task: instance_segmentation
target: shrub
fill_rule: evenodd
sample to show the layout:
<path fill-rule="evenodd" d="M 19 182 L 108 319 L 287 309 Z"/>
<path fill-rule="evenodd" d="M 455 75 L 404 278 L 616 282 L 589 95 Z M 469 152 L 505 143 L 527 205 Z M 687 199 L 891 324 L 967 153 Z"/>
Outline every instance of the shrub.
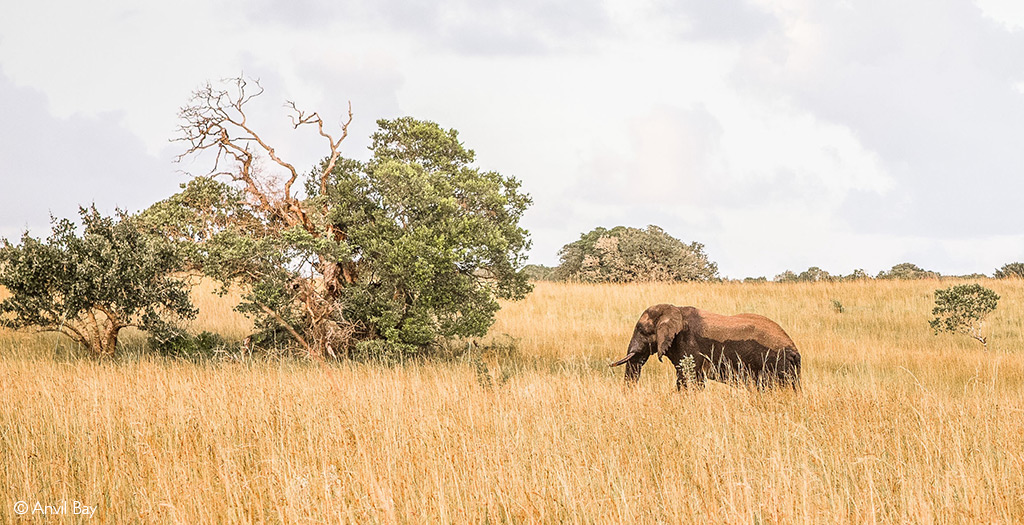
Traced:
<path fill-rule="evenodd" d="M 1000 297 L 993 291 L 978 284 L 965 284 L 935 291 L 935 306 L 932 312 L 936 317 L 929 323 L 936 333 L 945 332 L 965 334 L 978 341 L 987 349 L 987 339 L 983 332 L 984 320 L 986 316 L 996 309 L 997 303 Z"/>
<path fill-rule="evenodd" d="M 552 267 L 536 264 L 529 264 L 524 267 L 523 271 L 531 281 L 550 281 L 555 280 L 555 273 L 558 267 Z"/>
<path fill-rule="evenodd" d="M 130 326 L 145 330 L 163 329 L 168 318 L 192 318 L 197 314 L 189 299 L 186 283 L 172 275 L 183 267 L 180 252 L 162 237 L 148 234 L 136 219 L 118 211 L 116 217 L 105 217 L 92 207 L 79 209 L 83 230 L 80 236 L 76 225 L 68 219 L 53 219 L 52 235 L 44 241 L 23 235 L 21 245 L 13 245 L 5 239 L 0 247 L 0 284 L 12 294 L 0 304 L 0 315 L 6 315 L 14 328 L 33 327 L 62 334 L 75 341 L 97 356 L 113 356 L 117 348 L 120 331 Z"/>
<path fill-rule="evenodd" d="M 995 271 L 994 277 L 998 279 L 1004 279 L 1011 278 L 1024 279 L 1024 263 L 1018 262 L 1006 264 Z"/>
<path fill-rule="evenodd" d="M 940 274 L 937 272 L 925 270 L 912 263 L 901 263 L 893 266 L 889 271 L 883 271 L 878 274 L 877 279 L 894 279 L 907 280 L 920 279 L 939 278 Z"/>
<path fill-rule="evenodd" d="M 870 276 L 862 269 L 855 269 L 851 274 L 844 276 L 840 277 L 840 280 L 845 281 L 850 281 L 863 280 L 870 279 Z"/>
<path fill-rule="evenodd" d="M 229 345 L 222 336 L 206 331 L 194 335 L 182 329 L 175 327 L 167 327 L 157 330 L 151 331 L 148 341 L 149 348 L 164 356 L 194 359 L 214 356 L 217 352 L 230 349 L 234 345 Z"/>
<path fill-rule="evenodd" d="M 837 279 L 821 268 L 815 266 L 809 268 L 805 271 L 798 274 L 788 270 L 775 276 L 774 282 L 810 282 L 833 281 Z"/>
<path fill-rule="evenodd" d="M 582 235 L 579 240 L 564 246 L 559 253 L 561 263 L 555 273 L 555 279 L 591 282 L 707 281 L 718 278 L 717 265 L 709 260 L 700 243 L 695 242 L 687 244 L 673 237 L 657 226 L 652 225 L 644 229 L 620 226 L 610 229 L 598 228 Z"/>
<path fill-rule="evenodd" d="M 787 270 L 782 273 L 775 276 L 773 281 L 782 283 L 791 282 L 798 282 L 799 278 L 797 274 L 789 270 Z"/>

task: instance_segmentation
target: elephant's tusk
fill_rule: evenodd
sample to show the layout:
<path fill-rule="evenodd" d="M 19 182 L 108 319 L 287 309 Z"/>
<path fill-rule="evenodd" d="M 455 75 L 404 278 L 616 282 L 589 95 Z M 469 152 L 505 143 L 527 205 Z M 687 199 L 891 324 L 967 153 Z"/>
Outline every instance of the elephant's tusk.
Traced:
<path fill-rule="evenodd" d="M 616 362 L 609 365 L 609 367 L 615 367 L 624 364 L 637 354 L 637 352 L 631 352 L 625 357 L 619 361 Z"/>

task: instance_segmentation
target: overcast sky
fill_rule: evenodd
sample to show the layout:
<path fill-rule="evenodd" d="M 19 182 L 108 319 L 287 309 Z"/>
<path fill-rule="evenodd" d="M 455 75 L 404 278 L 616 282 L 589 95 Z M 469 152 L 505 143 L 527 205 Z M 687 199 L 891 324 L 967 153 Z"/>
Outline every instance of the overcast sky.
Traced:
<path fill-rule="evenodd" d="M 50 214 L 73 217 L 80 203 L 136 211 L 174 192 L 189 172 L 204 174 L 210 166 L 171 162 L 183 147 L 172 142 L 179 108 L 202 82 L 241 74 L 259 78 L 267 89 L 253 118 L 296 166 L 310 166 L 326 152 L 315 133 L 289 132 L 285 99 L 319 112 L 337 125 L 350 100 L 356 117 L 343 154 L 363 159 L 376 119 L 408 115 L 457 129 L 481 167 L 519 178 L 535 202 L 524 220 L 534 239 L 530 262 L 555 265 L 559 248 L 597 226 L 657 224 L 683 241 L 700 241 L 725 277 L 768 276 L 816 265 L 836 274 L 863 268 L 872 274 L 904 261 L 944 273 L 986 273 L 1024 257 L 1024 2 L 1009 0 L 781 0 L 546 2 L 538 0 L 357 1 L 181 0 L 174 2 L 0 1 L 0 236 L 47 235 Z"/>

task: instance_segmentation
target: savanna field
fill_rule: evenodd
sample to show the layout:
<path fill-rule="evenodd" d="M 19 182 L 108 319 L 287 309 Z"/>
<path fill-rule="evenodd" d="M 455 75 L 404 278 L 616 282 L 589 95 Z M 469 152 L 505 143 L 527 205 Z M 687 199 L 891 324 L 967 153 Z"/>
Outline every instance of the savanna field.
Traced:
<path fill-rule="evenodd" d="M 981 280 L 1003 297 L 988 321 L 989 351 L 964 335 L 934 335 L 928 324 L 936 290 L 950 281 L 865 281 L 860 282 L 597 285 L 539 283 L 525 301 L 505 304 L 489 336 L 455 357 L 393 366 L 346 362 L 324 364 L 289 358 L 220 359 L 197 362 L 150 356 L 137 352 L 142 336 L 126 336 L 123 356 L 109 361 L 77 357 L 67 341 L 53 335 L 0 330 L 0 523 L 75 521 L 81 518 L 15 514 L 14 502 L 49 505 L 78 501 L 96 508 L 95 523 L 436 523 L 459 522 L 628 523 L 1024 523 L 1024 280 Z M 623 388 L 621 369 L 606 366 L 623 355 L 636 319 L 647 306 L 661 301 L 724 313 L 756 312 L 780 322 L 803 354 L 803 391 L 755 391 L 711 382 L 705 390 L 676 393 L 672 365 L 649 360 L 637 388 Z M 203 285 L 195 295 L 201 314 L 194 327 L 238 339 L 247 334 L 248 322 L 232 310 L 232 297 L 216 297 Z"/>

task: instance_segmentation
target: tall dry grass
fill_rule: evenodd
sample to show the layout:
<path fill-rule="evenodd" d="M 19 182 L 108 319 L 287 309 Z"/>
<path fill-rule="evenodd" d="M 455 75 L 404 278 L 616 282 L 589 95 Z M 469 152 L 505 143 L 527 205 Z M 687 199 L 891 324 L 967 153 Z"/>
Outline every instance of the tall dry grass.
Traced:
<path fill-rule="evenodd" d="M 1024 281 L 986 281 L 1003 297 L 989 324 L 991 352 L 967 338 L 933 335 L 927 325 L 935 290 L 948 282 L 871 282 L 830 284 L 540 285 L 526 301 L 505 305 L 492 332 L 495 340 L 516 339 L 519 354 L 491 352 L 470 359 L 389 367 L 347 363 L 321 365 L 289 360 L 194 363 L 139 356 L 106 362 L 68 357 L 55 340 L 0 331 L 0 507 L 0 522 L 16 522 L 13 502 L 81 501 L 97 507 L 97 519 L 107 522 L 573 522 L 1015 523 L 1024 521 L 1024 331 L 1021 318 Z M 659 302 L 695 305 L 722 313 L 759 312 L 780 321 L 804 355 L 804 391 L 759 393 L 714 383 L 702 391 L 676 393 L 670 365 L 650 361 L 637 388 L 623 389 L 620 370 L 608 370 L 606 363 L 623 354 L 633 324 L 644 307 Z M 202 298 L 199 328 L 229 327 L 242 335 L 246 326 L 220 298 Z"/>

